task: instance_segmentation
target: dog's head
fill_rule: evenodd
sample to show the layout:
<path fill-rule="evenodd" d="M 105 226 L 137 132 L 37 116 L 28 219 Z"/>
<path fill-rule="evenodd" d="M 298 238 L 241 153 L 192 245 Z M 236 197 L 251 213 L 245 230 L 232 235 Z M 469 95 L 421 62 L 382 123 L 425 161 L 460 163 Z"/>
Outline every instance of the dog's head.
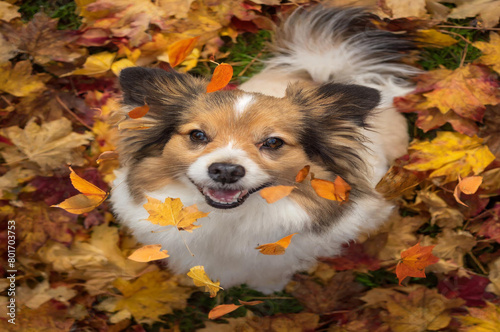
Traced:
<path fill-rule="evenodd" d="M 120 75 L 120 82 L 123 92 L 123 106 L 121 111 L 125 114 L 133 108 L 147 104 L 151 110 L 142 118 L 128 121 L 144 124 L 145 129 L 129 128 L 120 129 L 121 138 L 119 149 L 121 161 L 131 169 L 128 179 L 130 191 L 136 199 L 142 199 L 143 192 L 157 190 L 173 182 L 192 183 L 193 195 L 203 195 L 207 203 L 218 210 L 239 207 L 253 193 L 264 187 L 272 185 L 300 185 L 293 182 L 297 172 L 306 165 L 311 165 L 317 177 L 330 178 L 339 175 L 353 186 L 353 192 L 366 185 L 363 161 L 364 146 L 360 128 L 366 126 L 366 120 L 372 109 L 379 103 L 379 95 L 376 90 L 355 85 L 345 85 L 329 83 L 311 87 L 295 84 L 290 85 L 283 99 L 237 90 L 206 93 L 207 81 L 191 76 L 162 70 L 135 67 L 124 69 Z M 297 190 L 298 195 L 307 196 L 309 189 Z"/>

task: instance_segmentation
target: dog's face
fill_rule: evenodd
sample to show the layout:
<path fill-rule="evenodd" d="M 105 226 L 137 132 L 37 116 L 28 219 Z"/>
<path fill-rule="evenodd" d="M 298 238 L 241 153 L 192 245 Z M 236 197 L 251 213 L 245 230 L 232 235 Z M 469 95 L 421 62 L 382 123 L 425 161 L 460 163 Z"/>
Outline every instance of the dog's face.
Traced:
<path fill-rule="evenodd" d="M 147 124 L 147 129 L 122 129 L 119 150 L 122 161 L 132 169 L 129 175 L 128 184 L 132 194 L 138 200 L 145 191 L 152 191 L 177 181 L 190 182 L 193 186 L 193 195 L 203 195 L 206 202 L 215 209 L 229 209 L 241 206 L 250 195 L 267 186 L 280 185 L 299 185 L 293 182 L 297 172 L 306 165 L 311 165 L 317 176 L 331 177 L 339 174 L 355 188 L 357 183 L 364 185 L 362 160 L 363 146 L 359 128 L 364 125 L 369 112 L 376 106 L 379 100 L 378 92 L 369 88 L 351 85 L 327 84 L 314 87 L 290 85 L 285 98 L 276 98 L 237 90 L 206 93 L 206 82 L 191 76 L 168 72 L 159 69 L 127 68 L 120 74 L 120 81 L 123 91 L 123 112 L 148 103 L 150 110 L 144 118 L 131 120 Z M 297 190 L 297 199 L 307 200 L 309 189 Z"/>

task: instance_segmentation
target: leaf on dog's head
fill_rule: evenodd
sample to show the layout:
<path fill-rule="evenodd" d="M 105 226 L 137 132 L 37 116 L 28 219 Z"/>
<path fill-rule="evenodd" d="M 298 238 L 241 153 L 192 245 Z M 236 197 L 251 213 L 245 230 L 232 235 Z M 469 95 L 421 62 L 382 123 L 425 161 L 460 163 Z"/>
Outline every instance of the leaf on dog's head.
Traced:
<path fill-rule="evenodd" d="M 293 186 L 286 186 L 281 185 L 277 186 L 274 186 L 265 188 L 260 190 L 260 193 L 261 197 L 265 199 L 267 203 L 271 204 L 287 196 L 292 192 L 295 187 Z"/>
<path fill-rule="evenodd" d="M 210 297 L 214 297 L 220 289 L 224 289 L 220 286 L 220 282 L 213 282 L 206 273 L 203 266 L 196 266 L 191 268 L 187 275 L 192 278 L 195 285 L 199 287 L 205 287 L 205 292 L 210 292 Z"/>
<path fill-rule="evenodd" d="M 139 262 L 146 262 L 163 259 L 169 257 L 166 250 L 161 250 L 162 245 L 158 244 L 148 245 L 138 249 L 131 254 L 128 259 Z"/>
<path fill-rule="evenodd" d="M 462 180 L 459 176 L 459 182 L 455 188 L 454 191 L 454 196 L 457 202 L 463 205 L 469 207 L 465 203 L 460 200 L 460 193 L 463 193 L 469 195 L 476 193 L 483 180 L 482 176 L 471 176 L 463 179 Z"/>
<path fill-rule="evenodd" d="M 197 42 L 200 37 L 191 38 L 180 40 L 174 43 L 169 47 L 168 52 L 169 63 L 172 68 L 178 65 L 184 61 L 192 52 Z"/>
<path fill-rule="evenodd" d="M 401 261 L 397 264 L 396 271 L 397 278 L 399 279 L 399 286 L 401 283 L 407 276 L 425 278 L 425 267 L 437 263 L 440 259 L 432 254 L 432 250 L 436 245 L 421 247 L 419 242 L 416 245 L 406 250 L 401 253 Z"/>
<path fill-rule="evenodd" d="M 179 198 L 174 199 L 170 198 L 166 198 L 164 202 L 151 197 L 146 196 L 148 201 L 143 206 L 148 212 L 150 214 L 147 220 L 154 224 L 165 226 L 171 225 L 176 227 L 180 230 L 191 232 L 195 229 L 201 227 L 201 226 L 193 224 L 200 218 L 206 217 L 209 213 L 202 212 L 197 209 L 196 204 L 185 208 Z"/>
<path fill-rule="evenodd" d="M 286 249 L 289 245 L 293 236 L 297 234 L 298 233 L 294 233 L 281 239 L 274 243 L 270 243 L 261 245 L 255 248 L 256 249 L 261 251 L 259 252 L 265 255 L 282 255 L 284 254 Z"/>
<path fill-rule="evenodd" d="M 86 213 L 91 211 L 104 202 L 104 200 L 108 197 L 108 193 L 80 177 L 75 173 L 70 166 L 71 173 L 70 174 L 70 178 L 73 185 L 81 194 L 71 197 L 56 205 L 52 205 L 52 207 L 59 207 L 71 213 L 76 214 Z"/>
<path fill-rule="evenodd" d="M 140 106 L 135 108 L 129 112 L 128 111 L 128 116 L 132 119 L 137 119 L 141 118 L 147 114 L 150 108 L 149 105 L 145 104 L 146 105 Z"/>
<path fill-rule="evenodd" d="M 239 300 L 240 304 L 241 305 L 231 304 L 225 304 L 219 305 L 213 308 L 208 314 L 208 318 L 212 320 L 219 318 L 239 308 L 244 305 L 251 305 L 251 306 L 263 303 L 263 301 L 243 301 Z"/>
<path fill-rule="evenodd" d="M 303 182 L 308 175 L 310 170 L 310 166 L 308 165 L 305 166 L 300 170 L 296 176 L 295 181 L 299 183 Z"/>
<path fill-rule="evenodd" d="M 338 177 L 333 182 L 326 180 L 313 178 L 311 181 L 312 186 L 318 196 L 331 200 L 340 201 L 341 203 L 348 201 L 351 188 L 349 184 L 343 180 L 340 176 L 336 176 Z"/>
<path fill-rule="evenodd" d="M 214 92 L 223 89 L 230 81 L 232 77 L 233 73 L 233 69 L 231 65 L 224 63 L 220 63 L 215 69 L 210 82 L 207 87 L 207 93 Z"/>

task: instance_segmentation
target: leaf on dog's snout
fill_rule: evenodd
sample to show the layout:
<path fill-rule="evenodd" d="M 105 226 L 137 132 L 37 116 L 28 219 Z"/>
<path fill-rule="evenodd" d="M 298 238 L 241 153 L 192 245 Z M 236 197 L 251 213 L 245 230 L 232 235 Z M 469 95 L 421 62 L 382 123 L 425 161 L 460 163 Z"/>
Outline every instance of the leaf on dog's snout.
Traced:
<path fill-rule="evenodd" d="M 308 165 L 305 166 L 300 170 L 296 176 L 295 181 L 299 183 L 303 182 L 308 175 L 310 170 L 310 166 Z"/>
<path fill-rule="evenodd" d="M 220 286 L 220 282 L 213 282 L 206 273 L 203 266 L 196 266 L 191 268 L 187 275 L 192 278 L 195 285 L 199 287 L 205 287 L 205 292 L 210 292 L 210 297 L 214 297 L 220 289 L 224 289 Z"/>
<path fill-rule="evenodd" d="M 179 197 L 174 199 L 170 198 L 166 198 L 164 202 L 154 198 L 146 196 L 148 202 L 143 205 L 150 215 L 147 220 L 154 224 L 165 226 L 171 225 L 176 227 L 180 230 L 191 232 L 195 229 L 202 226 L 193 224 L 200 218 L 206 217 L 209 213 L 199 211 L 195 205 L 184 207 Z"/>
<path fill-rule="evenodd" d="M 399 286 L 401 283 L 407 276 L 414 277 L 418 277 L 425 278 L 425 267 L 437 263 L 440 259 L 432 254 L 432 249 L 436 246 L 434 245 L 421 247 L 419 242 L 416 245 L 406 250 L 401 253 L 401 261 L 397 264 L 396 269 L 396 274 L 399 281 Z"/>
<path fill-rule="evenodd" d="M 81 194 L 71 197 L 56 205 L 52 205 L 52 207 L 59 207 L 71 213 L 76 214 L 86 213 L 91 211 L 101 204 L 108 197 L 108 193 L 80 177 L 75 173 L 71 167 L 70 168 L 71 172 L 70 177 L 72 184 Z"/>
<path fill-rule="evenodd" d="M 174 43 L 169 47 L 168 52 L 169 63 L 172 68 L 178 65 L 184 61 L 192 52 L 197 42 L 200 37 L 191 38 L 180 40 Z"/>
<path fill-rule="evenodd" d="M 220 63 L 215 69 L 210 82 L 207 87 L 207 93 L 217 91 L 223 89 L 230 81 L 232 77 L 233 73 L 233 69 L 231 65 L 224 63 Z"/>
<path fill-rule="evenodd" d="M 261 245 L 255 248 L 255 249 L 260 250 L 260 253 L 267 255 L 282 255 L 284 254 L 286 249 L 289 245 L 293 236 L 297 234 L 298 233 L 294 233 L 281 239 L 274 243 L 270 243 Z"/>
<path fill-rule="evenodd" d="M 132 119 L 137 119 L 141 118 L 147 114 L 150 108 L 149 105 L 145 104 L 146 105 L 140 106 L 135 108 L 129 112 L 128 111 L 128 116 Z"/>
<path fill-rule="evenodd" d="M 312 186 L 318 196 L 331 200 L 343 202 L 348 201 L 349 193 L 351 189 L 350 185 L 346 182 L 338 175 L 334 182 L 326 180 L 313 178 L 311 181 Z"/>
<path fill-rule="evenodd" d="M 472 176 L 462 179 L 459 176 L 459 182 L 455 188 L 454 192 L 454 196 L 457 202 L 463 205 L 469 207 L 465 203 L 460 200 L 460 193 L 463 193 L 469 195 L 476 193 L 483 180 L 482 176 Z"/>
<path fill-rule="evenodd" d="M 219 305 L 213 308 L 208 314 L 208 318 L 213 320 L 221 317 L 239 308 L 244 305 L 251 305 L 251 306 L 263 303 L 263 301 L 248 301 L 250 302 L 238 300 L 241 304 L 240 305 L 232 304 L 225 304 Z"/>
<path fill-rule="evenodd" d="M 265 199 L 267 203 L 271 204 L 287 196 L 292 192 L 295 187 L 293 186 L 286 186 L 280 185 L 278 186 L 268 187 L 261 190 L 260 189 L 260 193 L 261 197 Z"/>
<path fill-rule="evenodd" d="M 146 262 L 163 259 L 169 257 L 166 250 L 161 250 L 162 245 L 158 244 L 148 245 L 138 249 L 131 254 L 128 259 L 139 262 Z"/>

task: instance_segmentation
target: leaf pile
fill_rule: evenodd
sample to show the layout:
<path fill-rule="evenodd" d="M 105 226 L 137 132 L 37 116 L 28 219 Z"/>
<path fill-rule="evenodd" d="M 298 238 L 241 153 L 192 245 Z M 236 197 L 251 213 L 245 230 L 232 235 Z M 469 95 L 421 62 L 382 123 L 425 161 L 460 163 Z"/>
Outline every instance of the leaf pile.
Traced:
<path fill-rule="evenodd" d="M 20 331 L 313 331 L 495 331 L 500 323 L 500 35 L 498 31 L 500 0 L 443 1 L 439 0 L 357 0 L 348 2 L 368 7 L 383 20 L 375 22 L 381 29 L 418 36 L 421 58 L 409 57 L 406 61 L 424 69 L 414 80 L 414 92 L 395 99 L 396 108 L 408 117 L 412 139 L 408 154 L 398 159 L 376 189 L 398 206 L 390 220 L 376 231 L 345 246 L 343 257 L 325 258 L 307 274 L 297 274 L 284 292 L 267 297 L 244 286 L 223 291 L 204 271 L 202 266 L 193 267 L 189 277 L 172 275 L 154 261 L 169 256 L 159 245 L 143 247 L 117 226 L 106 201 L 118 162 L 115 151 L 116 130 L 145 128 L 148 124 L 140 120 L 150 110 L 147 104 L 130 111 L 130 121 L 124 121 L 115 130 L 107 123 L 119 97 L 116 80 L 121 69 L 132 66 L 147 66 L 200 74 L 214 73 L 209 92 L 225 88 L 235 71 L 234 84 L 258 66 L 267 49 L 250 45 L 251 38 L 261 38 L 299 5 L 308 5 L 319 1 L 239 0 L 135 0 L 87 0 L 53 2 L 51 1 L 0 1 L 0 235 L 1 241 L 0 330 L 10 331 L 15 326 L 8 322 L 7 305 L 13 297 L 17 307 L 15 328 Z M 164 227 L 176 227 L 180 234 L 197 230 L 197 220 L 211 211 L 198 211 L 195 206 L 186 207 L 174 197 L 161 201 L 150 197 L 146 206 L 152 222 Z M 318 195 L 348 205 L 350 186 L 340 178 L 329 180 L 315 179 L 307 166 L 297 174 L 296 182 L 309 181 Z M 281 254 L 294 243 L 293 235 L 259 247 L 264 253 Z M 15 231 L 15 297 L 11 292 L 7 242 Z M 289 195 L 295 187 L 271 187 L 262 194 L 271 205 Z M 201 292 L 196 286 L 205 287 L 210 294 Z M 341 6 L 347 1 L 331 0 Z"/>

